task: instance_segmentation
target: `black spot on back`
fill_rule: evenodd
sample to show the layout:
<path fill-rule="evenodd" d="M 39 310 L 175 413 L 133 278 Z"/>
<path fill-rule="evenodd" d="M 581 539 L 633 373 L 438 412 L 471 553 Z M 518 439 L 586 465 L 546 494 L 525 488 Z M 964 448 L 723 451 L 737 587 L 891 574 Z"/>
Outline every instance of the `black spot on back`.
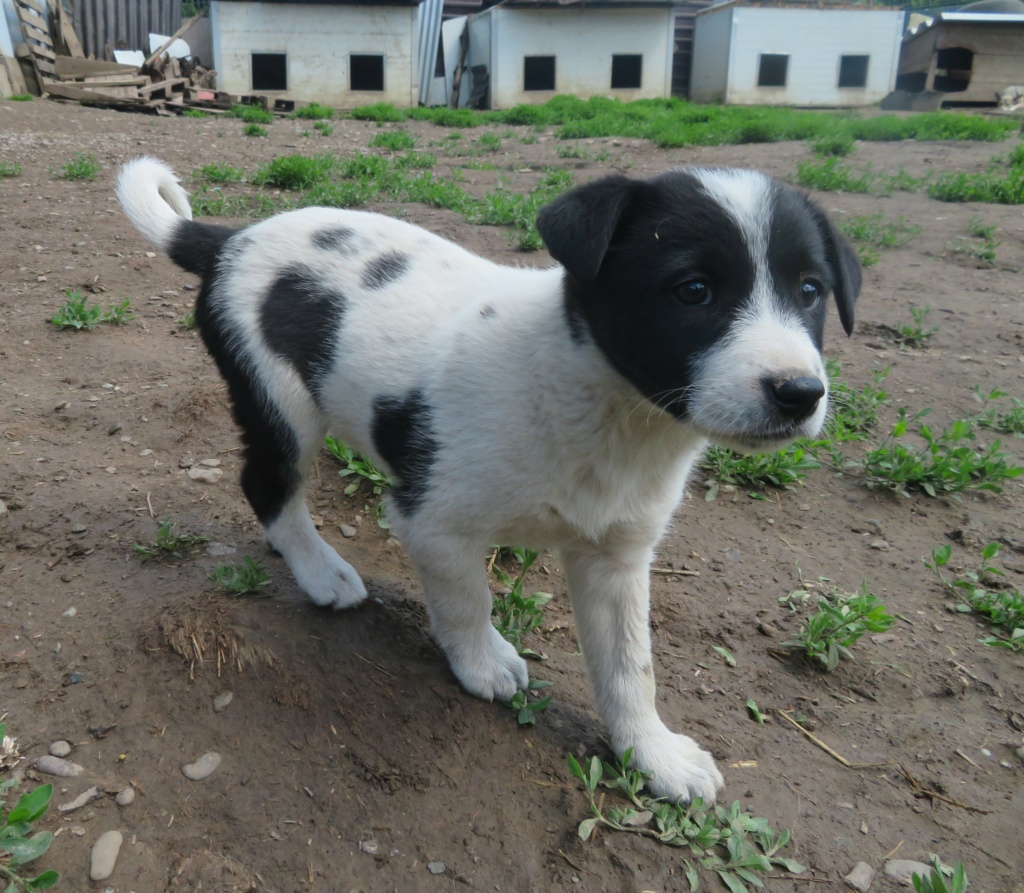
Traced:
<path fill-rule="evenodd" d="M 317 396 L 319 383 L 332 366 L 338 334 L 346 308 L 346 300 L 342 294 L 330 288 L 312 269 L 297 265 L 283 271 L 272 284 L 263 301 L 260 312 L 260 329 L 269 348 L 294 366 L 313 395 Z"/>
<path fill-rule="evenodd" d="M 363 273 L 362 284 L 367 289 L 381 289 L 400 277 L 409 269 L 410 261 L 407 255 L 396 252 L 388 252 L 370 261 Z"/>
<path fill-rule="evenodd" d="M 421 390 L 414 390 L 404 398 L 382 396 L 375 399 L 373 405 L 372 439 L 376 448 L 398 479 L 398 486 L 393 490 L 394 503 L 404 514 L 412 514 L 426 494 L 430 470 L 435 460 L 439 445 L 433 434 L 432 411 Z"/>
<path fill-rule="evenodd" d="M 314 246 L 325 251 L 345 251 L 354 247 L 355 237 L 355 232 L 352 228 L 343 226 L 335 226 L 321 229 L 313 234 L 312 239 Z"/>
<path fill-rule="evenodd" d="M 480 316 L 485 319 L 491 319 L 496 317 L 497 313 L 495 309 L 492 305 L 485 305 L 480 311 Z"/>

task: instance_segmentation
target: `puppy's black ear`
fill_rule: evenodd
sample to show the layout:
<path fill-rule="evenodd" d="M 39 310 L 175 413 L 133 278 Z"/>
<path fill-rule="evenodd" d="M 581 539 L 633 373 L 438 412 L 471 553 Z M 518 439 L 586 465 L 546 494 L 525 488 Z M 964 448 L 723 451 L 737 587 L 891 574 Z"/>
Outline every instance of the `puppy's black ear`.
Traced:
<path fill-rule="evenodd" d="M 585 287 L 593 283 L 623 212 L 629 202 L 632 181 L 622 175 L 612 175 L 569 191 L 541 209 L 537 218 L 537 227 L 552 256 L 565 267 L 576 282 Z"/>
<path fill-rule="evenodd" d="M 846 238 L 836 227 L 829 217 L 819 208 L 812 204 L 811 208 L 817 225 L 825 241 L 828 261 L 833 270 L 835 282 L 834 294 L 841 322 L 845 331 L 848 336 L 852 334 L 854 323 L 854 304 L 859 294 L 862 282 L 862 273 L 859 257 Z"/>

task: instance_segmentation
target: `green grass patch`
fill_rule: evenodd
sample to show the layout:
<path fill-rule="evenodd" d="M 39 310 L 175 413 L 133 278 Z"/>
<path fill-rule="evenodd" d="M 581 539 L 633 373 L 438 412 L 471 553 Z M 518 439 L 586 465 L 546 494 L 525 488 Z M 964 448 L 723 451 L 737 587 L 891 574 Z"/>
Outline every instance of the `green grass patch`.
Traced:
<path fill-rule="evenodd" d="M 20 102 L 30 102 L 35 98 L 30 94 L 15 94 L 7 98 L 11 101 Z"/>
<path fill-rule="evenodd" d="M 270 583 L 270 576 L 262 564 L 246 555 L 241 563 L 233 562 L 219 566 L 210 573 L 209 578 L 226 591 L 237 596 L 252 595 Z"/>
<path fill-rule="evenodd" d="M 193 171 L 192 177 L 211 183 L 238 183 L 244 181 L 245 175 L 243 170 L 227 164 L 209 163 Z"/>
<path fill-rule="evenodd" d="M 1024 436 L 1024 401 L 1014 397 L 998 388 L 991 389 L 988 393 L 983 392 L 980 387 L 976 387 L 974 393 L 975 397 L 982 405 L 982 412 L 976 419 L 978 426 L 995 432 L 1017 436 Z M 1013 406 L 1003 412 L 1002 407 L 997 407 L 993 404 L 1009 396 Z"/>
<path fill-rule="evenodd" d="M 973 201 L 997 204 L 1024 204 L 1024 146 L 1017 146 L 1007 157 L 994 159 L 990 170 L 980 173 L 947 173 L 939 176 L 928 188 L 928 193 L 932 198 L 948 202 L 962 202 Z M 986 236 L 979 232 L 974 234 L 990 240 L 992 235 Z"/>
<path fill-rule="evenodd" d="M 5 178 L 11 178 L 19 176 L 22 172 L 22 168 L 20 164 L 16 162 L 9 162 L 5 161 L 0 163 L 0 179 Z"/>
<path fill-rule="evenodd" d="M 243 128 L 242 132 L 244 136 L 251 137 L 268 137 L 268 130 L 264 127 L 257 123 L 248 123 Z"/>
<path fill-rule="evenodd" d="M 206 118 L 211 117 L 208 112 L 197 108 L 186 108 L 181 112 L 182 116 L 192 118 Z"/>
<path fill-rule="evenodd" d="M 382 148 L 394 151 L 406 151 L 414 148 L 416 141 L 412 135 L 403 130 L 395 130 L 391 131 L 382 131 L 374 135 L 369 142 L 369 148 Z"/>
<path fill-rule="evenodd" d="M 912 306 L 908 309 L 912 319 L 912 323 L 899 323 L 893 328 L 896 338 L 896 342 L 902 347 L 920 348 L 925 346 L 932 337 L 939 332 L 939 326 L 927 326 L 926 321 L 931 312 L 931 307 L 916 307 Z"/>
<path fill-rule="evenodd" d="M 581 782 L 589 804 L 590 817 L 580 822 L 577 833 L 583 842 L 590 840 L 596 829 L 639 835 L 678 849 L 682 854 L 683 870 L 689 891 L 698 891 L 700 882 L 698 867 L 715 874 L 731 893 L 748 893 L 765 888 L 764 875 L 777 869 L 801 876 L 808 868 L 795 860 L 779 855 L 791 840 L 790 831 L 775 832 L 766 820 L 746 812 L 736 800 L 730 807 L 705 805 L 699 796 L 688 804 L 669 802 L 643 794 L 643 789 L 651 775 L 630 767 L 633 749 L 627 749 L 621 760 L 606 763 L 595 756 L 581 763 L 571 754 L 567 760 L 569 773 Z"/>
<path fill-rule="evenodd" d="M 993 637 L 987 637 L 980 640 L 985 644 L 1024 653 L 1024 597 L 1018 589 L 1005 582 L 1005 571 L 988 563 L 999 555 L 999 543 L 990 543 L 982 550 L 980 566 L 966 570 L 960 576 L 948 578 L 943 575 L 942 569 L 948 566 L 953 549 L 948 544 L 932 550 L 932 562 L 925 562 L 926 566 L 934 571 L 943 584 L 956 593 L 958 599 L 957 610 L 963 613 L 973 613 L 984 617 L 1001 635 Z"/>
<path fill-rule="evenodd" d="M 257 185 L 266 185 L 291 190 L 302 190 L 314 185 L 326 182 L 334 166 L 334 160 L 328 156 L 306 156 L 298 155 L 279 156 L 262 167 L 252 176 L 251 181 Z"/>
<path fill-rule="evenodd" d="M 797 180 L 800 186 L 823 191 L 832 191 L 869 194 L 885 196 L 897 191 L 917 192 L 924 184 L 924 179 L 914 177 L 901 169 L 894 174 L 886 174 L 875 172 L 869 165 L 862 171 L 856 172 L 837 157 L 828 157 L 818 161 L 811 160 L 798 163 Z"/>
<path fill-rule="evenodd" d="M 136 542 L 133 547 L 136 553 L 140 555 L 143 561 L 154 559 L 179 559 L 198 552 L 202 544 L 209 540 L 208 536 L 180 533 L 170 518 L 165 518 L 159 525 L 156 535 L 152 543 L 146 544 Z"/>
<path fill-rule="evenodd" d="M 312 102 L 307 105 L 296 109 L 291 115 L 293 118 L 318 121 L 328 120 L 334 117 L 335 113 L 334 109 L 321 105 L 316 102 Z"/>
<path fill-rule="evenodd" d="M 54 173 L 59 177 L 66 180 L 93 180 L 102 168 L 94 155 L 79 152 L 74 154 L 73 158 L 64 164 L 60 170 Z"/>
<path fill-rule="evenodd" d="M 108 306 L 105 310 L 98 306 L 89 304 L 87 296 L 79 290 L 65 290 L 66 302 L 48 319 L 51 324 L 62 329 L 89 330 L 103 323 L 109 323 L 115 325 L 123 325 L 135 318 L 135 314 L 130 312 L 130 298 L 124 298 L 116 304 Z"/>
<path fill-rule="evenodd" d="M 273 114 L 267 110 L 258 106 L 238 104 L 234 106 L 227 112 L 225 116 L 239 118 L 244 122 L 250 124 L 272 124 L 274 119 Z"/>
<path fill-rule="evenodd" d="M 714 481 L 707 489 L 705 499 L 711 501 L 718 497 L 720 483 L 762 489 L 766 487 L 787 488 L 804 480 L 808 471 L 822 467 L 813 452 L 804 445 L 794 444 L 782 450 L 767 454 L 743 455 L 725 447 L 713 446 L 708 449 L 701 461 L 701 467 L 713 474 Z"/>
<path fill-rule="evenodd" d="M 313 123 L 313 128 L 324 137 L 331 136 L 335 129 L 326 121 L 320 120 Z"/>

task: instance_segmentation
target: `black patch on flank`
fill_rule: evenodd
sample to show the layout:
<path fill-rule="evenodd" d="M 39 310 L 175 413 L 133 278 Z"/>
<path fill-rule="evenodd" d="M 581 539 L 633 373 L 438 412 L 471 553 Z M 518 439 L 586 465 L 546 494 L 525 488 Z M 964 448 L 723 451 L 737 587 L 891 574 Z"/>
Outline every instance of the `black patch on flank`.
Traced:
<path fill-rule="evenodd" d="M 294 366 L 315 398 L 318 394 L 319 383 L 332 367 L 338 334 L 346 308 L 346 297 L 327 285 L 315 271 L 300 265 L 295 265 L 281 272 L 267 291 L 260 309 L 260 328 L 267 346 Z"/>
<path fill-rule="evenodd" d="M 492 305 L 485 305 L 480 311 L 481 318 L 486 319 L 491 319 L 497 317 L 497 312 Z"/>
<path fill-rule="evenodd" d="M 239 345 L 231 324 L 219 308 L 217 299 L 223 276 L 230 275 L 229 260 L 245 248 L 248 241 L 244 236 L 229 241 L 218 262 L 206 269 L 196 305 L 196 320 L 205 345 L 226 382 L 232 402 L 232 414 L 241 431 L 245 462 L 241 477 L 243 491 L 260 521 L 265 525 L 273 521 L 301 483 L 302 477 L 298 468 L 299 448 L 294 431 L 269 399 L 264 383 L 252 376 L 253 365 Z"/>
<path fill-rule="evenodd" d="M 177 226 L 170 242 L 167 252 L 172 261 L 187 271 L 206 277 L 211 274 L 225 245 L 237 231 L 224 227 L 183 219 Z"/>
<path fill-rule="evenodd" d="M 356 234 L 352 228 L 343 226 L 334 226 L 321 229 L 313 233 L 312 240 L 315 247 L 327 251 L 346 251 L 352 248 Z"/>
<path fill-rule="evenodd" d="M 564 295 L 563 305 L 565 321 L 572 343 L 578 345 L 587 343 L 589 339 L 586 320 L 578 304 L 578 292 L 581 290 L 567 270 L 563 283 Z"/>
<path fill-rule="evenodd" d="M 368 289 L 379 289 L 383 288 L 403 275 L 410 268 L 410 260 L 407 255 L 396 252 L 389 252 L 371 260 L 364 271 L 362 279 L 362 286 Z"/>
<path fill-rule="evenodd" d="M 433 432 L 432 411 L 421 390 L 414 390 L 404 397 L 378 396 L 373 403 L 372 437 L 375 448 L 387 463 L 398 480 L 398 485 L 393 491 L 394 504 L 406 515 L 412 514 L 426 495 L 430 471 L 440 447 Z"/>

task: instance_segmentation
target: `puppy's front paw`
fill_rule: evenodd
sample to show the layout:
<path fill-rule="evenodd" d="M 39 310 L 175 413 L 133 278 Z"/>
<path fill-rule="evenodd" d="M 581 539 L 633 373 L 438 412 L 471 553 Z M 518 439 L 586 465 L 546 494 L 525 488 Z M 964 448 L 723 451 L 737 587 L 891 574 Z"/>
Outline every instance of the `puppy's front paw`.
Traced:
<path fill-rule="evenodd" d="M 339 609 L 351 607 L 363 601 L 367 595 L 365 585 L 353 567 L 325 544 L 325 548 L 314 558 L 301 567 L 293 569 L 297 582 L 317 605 Z"/>
<path fill-rule="evenodd" d="M 718 792 L 724 785 L 724 780 L 711 755 L 700 747 L 690 737 L 672 733 L 667 728 L 644 741 L 634 744 L 632 764 L 637 768 L 654 774 L 647 786 L 653 795 L 672 801 L 690 801 L 699 796 L 706 805 L 714 801 Z"/>
<path fill-rule="evenodd" d="M 528 673 L 526 663 L 518 654 L 514 646 L 505 640 L 492 626 L 489 631 L 481 641 L 469 647 L 458 646 L 446 649 L 451 667 L 463 688 L 471 694 L 488 701 L 509 701 L 517 691 L 528 687 Z"/>

